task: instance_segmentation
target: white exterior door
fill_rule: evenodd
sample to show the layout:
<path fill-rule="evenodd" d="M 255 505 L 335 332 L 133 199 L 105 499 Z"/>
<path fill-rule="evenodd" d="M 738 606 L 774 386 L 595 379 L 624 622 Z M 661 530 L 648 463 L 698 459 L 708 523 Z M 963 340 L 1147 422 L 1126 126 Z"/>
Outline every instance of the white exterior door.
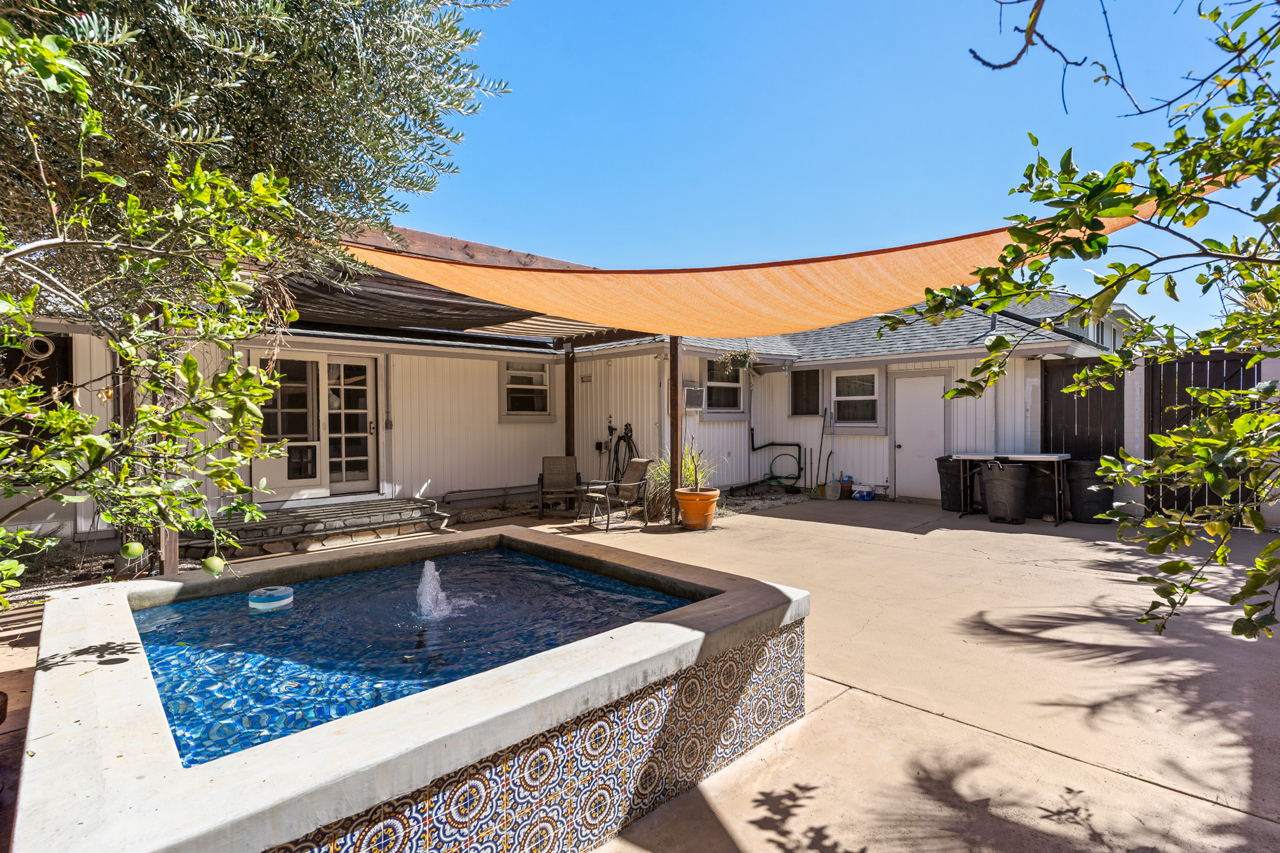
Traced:
<path fill-rule="evenodd" d="M 378 466 L 375 364 L 374 359 L 330 356 L 327 363 L 325 389 L 328 439 L 327 463 L 330 492 L 336 494 L 377 491 L 379 487 Z"/>
<path fill-rule="evenodd" d="M 894 404 L 895 488 L 897 496 L 934 500 L 940 500 L 940 489 L 935 458 L 945 453 L 944 377 L 940 376 L 917 377 L 898 377 L 894 379 L 895 400 Z"/>
<path fill-rule="evenodd" d="M 263 433 L 267 442 L 286 441 L 286 457 L 253 460 L 251 478 L 255 485 L 264 480 L 271 493 L 258 499 L 265 503 L 322 498 L 342 494 L 377 492 L 380 487 L 378 470 L 377 413 L 375 359 L 293 351 L 272 360 L 265 351 L 252 354 L 264 367 L 271 363 L 280 377 L 280 389 L 262 408 L 264 415 Z"/>

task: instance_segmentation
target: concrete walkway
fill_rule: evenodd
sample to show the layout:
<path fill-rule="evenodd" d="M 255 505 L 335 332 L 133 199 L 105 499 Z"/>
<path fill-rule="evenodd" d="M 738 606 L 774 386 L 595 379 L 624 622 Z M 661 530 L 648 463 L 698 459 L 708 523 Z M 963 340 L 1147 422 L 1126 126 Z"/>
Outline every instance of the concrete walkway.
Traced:
<path fill-rule="evenodd" d="M 1220 612 L 1214 620 L 1179 620 L 1163 639 L 1133 621 L 1150 596 L 1134 579 L 1154 565 L 1139 549 L 1117 544 L 1112 526 L 990 525 L 984 517 L 959 520 L 932 507 L 904 504 L 817 501 L 727 520 L 706 532 L 599 533 L 559 522 L 545 529 L 807 589 L 813 596 L 807 632 L 809 716 L 728 769 L 634 825 L 603 850 L 715 853 L 741 851 L 1076 853 L 1153 853 L 1280 850 L 1280 639 L 1253 643 L 1232 639 L 1223 603 L 1203 600 L 1198 609 Z"/>

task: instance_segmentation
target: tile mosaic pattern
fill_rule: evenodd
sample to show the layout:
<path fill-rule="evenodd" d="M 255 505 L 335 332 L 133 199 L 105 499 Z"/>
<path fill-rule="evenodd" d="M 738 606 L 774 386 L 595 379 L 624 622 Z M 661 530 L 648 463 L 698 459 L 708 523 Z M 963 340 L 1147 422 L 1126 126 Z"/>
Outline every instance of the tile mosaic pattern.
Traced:
<path fill-rule="evenodd" d="M 419 790 L 324 827 L 266 853 L 582 853 L 615 836 L 621 828 L 695 785 L 804 714 L 804 622 L 799 621 L 734 649 L 437 780 Z"/>

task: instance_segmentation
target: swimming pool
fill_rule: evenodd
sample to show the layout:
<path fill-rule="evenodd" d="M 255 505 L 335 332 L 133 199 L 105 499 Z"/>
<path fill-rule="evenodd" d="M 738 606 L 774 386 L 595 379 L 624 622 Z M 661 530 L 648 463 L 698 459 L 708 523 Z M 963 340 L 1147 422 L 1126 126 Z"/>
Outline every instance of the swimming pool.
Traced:
<path fill-rule="evenodd" d="M 44 606 L 12 848 L 15 853 L 116 850 L 144 853 L 379 851 L 532 849 L 587 852 L 627 824 L 683 792 L 803 714 L 806 592 L 522 527 L 499 527 L 463 533 L 436 534 L 241 562 L 217 580 L 199 572 L 57 591 Z M 624 623 L 604 630 L 588 613 L 572 629 L 589 633 L 556 646 L 531 654 L 196 763 L 183 761 L 150 654 L 183 615 L 227 604 L 253 631 L 232 630 L 195 652 L 226 651 L 305 666 L 312 677 L 367 677 L 385 682 L 441 677 L 447 664 L 393 659 L 421 654 L 409 597 L 424 561 L 435 561 L 450 618 L 471 619 L 488 599 L 459 587 L 470 559 L 501 548 L 527 567 L 559 563 L 552 576 L 587 574 L 592 596 L 623 583 Z M 403 632 L 374 656 L 332 666 L 305 642 L 286 657 L 274 646 L 255 646 L 277 626 L 306 612 L 313 582 L 338 581 L 368 589 L 368 580 L 406 565 L 397 606 L 414 639 L 406 651 Z M 295 611 L 248 614 L 248 592 L 281 584 L 294 588 Z M 517 636 L 530 633 L 525 617 L 497 621 Z M 538 611 L 521 591 L 510 605 L 522 614 Z M 328 642 L 351 645 L 330 624 Z M 440 603 L 432 588 L 424 588 L 423 600 Z M 688 603 L 669 610 L 662 596 Z M 635 619 L 653 605 L 663 612 Z"/>
<path fill-rule="evenodd" d="M 193 766 L 640 620 L 688 605 L 687 600 L 507 549 L 492 549 L 443 557 L 433 562 L 444 597 L 434 613 L 423 614 L 416 596 L 424 573 L 422 562 L 295 584 L 293 606 L 277 611 L 256 611 L 249 608 L 246 594 L 217 596 L 136 611 L 134 618 L 184 767 Z"/>

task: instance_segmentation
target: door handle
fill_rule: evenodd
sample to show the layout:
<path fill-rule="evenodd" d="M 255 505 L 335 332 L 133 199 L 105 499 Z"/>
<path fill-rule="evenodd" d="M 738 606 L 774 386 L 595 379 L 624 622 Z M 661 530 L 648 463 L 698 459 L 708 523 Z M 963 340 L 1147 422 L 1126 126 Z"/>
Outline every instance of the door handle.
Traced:
<path fill-rule="evenodd" d="M 374 435 L 376 428 L 376 424 L 371 420 L 368 425 L 368 435 Z"/>
<path fill-rule="evenodd" d="M 895 444 L 895 448 L 897 449 L 901 449 L 903 445 L 899 444 Z"/>

